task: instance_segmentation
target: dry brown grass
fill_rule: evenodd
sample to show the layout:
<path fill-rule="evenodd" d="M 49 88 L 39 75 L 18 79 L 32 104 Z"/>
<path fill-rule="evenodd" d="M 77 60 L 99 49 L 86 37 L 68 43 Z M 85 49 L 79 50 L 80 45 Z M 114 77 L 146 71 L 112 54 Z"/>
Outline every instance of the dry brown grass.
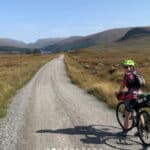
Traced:
<path fill-rule="evenodd" d="M 123 76 L 124 71 L 122 68 L 121 64 L 124 59 L 131 59 L 135 60 L 138 72 L 142 74 L 144 77 L 146 81 L 146 85 L 144 89 L 145 90 L 150 91 L 150 81 L 149 77 L 150 71 L 150 59 L 149 55 L 150 53 L 149 51 L 129 51 L 107 50 L 103 51 L 87 50 L 82 50 L 75 52 L 71 53 L 67 53 L 65 56 L 65 60 L 69 76 L 71 77 L 73 82 L 77 84 L 81 87 L 88 91 L 89 93 L 93 94 L 99 98 L 105 100 L 111 108 L 112 107 L 116 107 L 117 100 L 116 99 L 114 95 L 114 92 L 118 90 Z"/>
<path fill-rule="evenodd" d="M 55 55 L 10 55 L 2 54 L 4 55 L 0 55 L 0 117 L 1 117 L 5 116 L 7 111 L 8 105 L 11 101 L 11 99 L 10 99 L 16 92 L 19 89 L 28 81 L 29 81 L 38 69 L 47 62 L 51 60 L 53 58 L 57 56 Z"/>

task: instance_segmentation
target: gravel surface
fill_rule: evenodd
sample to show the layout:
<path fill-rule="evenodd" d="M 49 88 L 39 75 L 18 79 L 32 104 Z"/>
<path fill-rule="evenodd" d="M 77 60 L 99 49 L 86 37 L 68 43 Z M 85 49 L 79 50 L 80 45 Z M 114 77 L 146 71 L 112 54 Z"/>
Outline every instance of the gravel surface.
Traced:
<path fill-rule="evenodd" d="M 0 150 L 34 150 L 69 149 L 81 149 L 110 150 L 114 149 L 123 150 L 139 150 L 145 149 L 141 144 L 139 138 L 134 136 L 135 131 L 133 129 L 126 138 L 117 135 L 121 130 L 117 122 L 114 110 L 110 110 L 105 104 L 99 101 L 94 97 L 88 94 L 83 90 L 72 84 L 70 80 L 67 76 L 64 63 L 64 57 L 63 55 L 58 58 L 54 59 L 41 68 L 31 81 L 21 90 L 18 93 L 14 98 L 8 114 L 6 118 L 0 121 Z"/>

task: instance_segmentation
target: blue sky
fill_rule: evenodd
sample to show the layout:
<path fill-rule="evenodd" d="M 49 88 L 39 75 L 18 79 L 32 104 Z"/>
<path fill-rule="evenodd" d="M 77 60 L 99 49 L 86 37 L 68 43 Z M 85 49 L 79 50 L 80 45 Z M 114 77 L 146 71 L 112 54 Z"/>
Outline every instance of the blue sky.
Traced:
<path fill-rule="evenodd" d="M 136 26 L 150 26 L 150 0 L 88 0 L 0 0 L 0 38 L 11 38 L 22 41 L 27 42 L 33 42 L 40 38 L 61 37 L 66 37 L 76 35 L 87 35 L 103 31 L 108 29 L 125 27 Z"/>

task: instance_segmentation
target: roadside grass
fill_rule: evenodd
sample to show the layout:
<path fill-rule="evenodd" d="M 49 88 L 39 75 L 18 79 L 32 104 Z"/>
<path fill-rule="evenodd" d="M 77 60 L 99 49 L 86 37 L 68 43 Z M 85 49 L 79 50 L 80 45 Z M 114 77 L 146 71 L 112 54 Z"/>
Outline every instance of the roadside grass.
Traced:
<path fill-rule="evenodd" d="M 93 70 L 91 74 L 88 70 L 89 69 L 85 69 L 79 62 L 79 60 L 77 61 L 78 58 L 75 56 L 71 56 L 70 54 L 66 54 L 65 57 L 65 62 L 68 74 L 74 84 L 76 84 L 80 87 L 84 89 L 90 94 L 94 95 L 95 96 L 99 99 L 105 101 L 111 107 L 115 107 L 115 106 L 117 102 L 115 98 L 114 94 L 112 94 L 112 90 L 113 90 L 115 86 L 116 90 L 118 87 L 117 83 L 116 85 L 115 83 L 112 87 L 112 83 L 107 81 L 108 80 L 101 80 L 96 76 L 93 75 Z M 86 64 L 87 66 L 87 61 Z"/>
<path fill-rule="evenodd" d="M 148 51 L 133 51 L 129 50 L 125 51 L 115 50 L 101 50 L 83 49 L 85 50 L 80 50 L 75 52 L 67 53 L 65 55 L 65 62 L 68 74 L 71 78 L 72 82 L 78 85 L 89 93 L 94 95 L 99 99 L 105 101 L 108 105 L 108 106 L 112 108 L 116 108 L 117 100 L 115 97 L 114 92 L 118 90 L 123 77 L 124 71 L 121 65 L 122 61 L 125 59 L 131 59 L 135 60 L 136 64 L 136 68 L 139 73 L 143 75 L 146 81 L 146 85 L 144 89 L 142 89 L 146 92 L 150 91 L 150 81 L 149 77 L 150 71 L 150 56 L 149 58 L 150 52 Z"/>
<path fill-rule="evenodd" d="M 0 118 L 4 117 L 7 113 L 7 111 L 8 107 L 11 102 L 11 97 L 15 95 L 18 89 L 19 89 L 29 81 L 38 70 L 39 68 L 52 59 L 56 57 L 56 55 L 19 55 L 15 54 L 11 55 L 5 54 L 1 54 L 0 57 Z"/>

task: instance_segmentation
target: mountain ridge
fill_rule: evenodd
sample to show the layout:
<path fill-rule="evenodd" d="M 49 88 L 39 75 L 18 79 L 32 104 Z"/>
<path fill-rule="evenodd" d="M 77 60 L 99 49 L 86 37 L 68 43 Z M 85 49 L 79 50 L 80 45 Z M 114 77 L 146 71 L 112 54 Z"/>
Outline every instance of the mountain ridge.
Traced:
<path fill-rule="evenodd" d="M 7 46 L 14 47 L 25 48 L 27 44 L 26 43 L 21 41 L 8 38 L 0 38 L 0 46 Z"/>
<path fill-rule="evenodd" d="M 52 44 L 54 44 L 63 40 L 67 38 L 45 38 L 43 39 L 39 39 L 35 42 L 27 44 L 27 48 L 42 48 L 48 46 Z"/>
<path fill-rule="evenodd" d="M 125 34 L 125 35 L 118 40 L 119 41 L 123 41 L 135 38 L 140 38 L 144 36 L 148 36 L 146 35 L 150 36 L 150 27 L 136 27 L 131 29 Z"/>
<path fill-rule="evenodd" d="M 45 51 L 58 52 L 59 50 L 66 51 L 74 50 L 82 48 L 84 48 L 96 45 L 96 44 L 112 42 L 117 40 L 126 34 L 127 32 L 130 28 L 120 28 L 116 29 L 112 29 L 101 32 L 86 36 L 78 38 L 75 39 L 70 41 L 71 40 L 65 39 L 65 41 L 62 41 L 58 43 L 54 44 L 44 48 L 43 51 Z"/>
<path fill-rule="evenodd" d="M 129 41 L 136 41 L 138 38 L 138 42 L 143 41 L 141 40 L 148 42 L 148 41 L 150 37 L 150 26 L 145 26 L 147 27 L 135 27 L 119 28 L 111 29 L 96 33 L 85 36 L 73 36 L 69 37 L 53 38 L 38 39 L 36 42 L 32 43 L 28 43 L 28 44 L 24 42 L 11 39 L 7 38 L 0 38 L 0 46 L 4 46 L 15 47 L 23 48 L 36 49 L 40 49 L 45 52 L 52 52 L 67 51 L 74 50 L 78 49 L 91 47 L 97 45 L 108 45 L 111 43 L 118 43 Z M 132 44 L 132 42 L 129 43 Z"/>

